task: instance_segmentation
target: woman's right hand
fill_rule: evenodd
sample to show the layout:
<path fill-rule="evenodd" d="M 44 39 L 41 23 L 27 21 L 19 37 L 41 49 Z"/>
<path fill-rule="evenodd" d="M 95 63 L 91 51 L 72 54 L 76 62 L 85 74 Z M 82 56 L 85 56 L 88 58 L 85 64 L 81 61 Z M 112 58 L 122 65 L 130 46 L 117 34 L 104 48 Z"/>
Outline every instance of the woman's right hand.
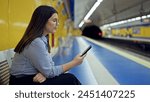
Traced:
<path fill-rule="evenodd" d="M 77 65 L 81 64 L 82 63 L 84 58 L 86 55 L 85 55 L 81 57 L 81 55 L 79 53 L 72 61 Z"/>

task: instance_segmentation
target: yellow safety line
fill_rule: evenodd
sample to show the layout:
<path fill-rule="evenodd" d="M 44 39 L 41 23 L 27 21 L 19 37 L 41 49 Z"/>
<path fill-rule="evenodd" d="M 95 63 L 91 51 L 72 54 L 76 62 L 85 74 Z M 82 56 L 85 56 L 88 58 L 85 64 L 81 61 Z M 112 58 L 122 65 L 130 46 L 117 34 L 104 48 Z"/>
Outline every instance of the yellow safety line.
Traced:
<path fill-rule="evenodd" d="M 85 37 L 83 38 L 85 38 L 91 42 L 95 43 L 95 44 L 103 47 L 107 49 L 120 55 L 131 60 L 144 66 L 148 68 L 150 68 L 150 62 L 147 61 L 143 59 L 140 59 L 140 58 L 133 55 L 127 53 L 119 50 L 119 49 L 112 47 L 111 45 L 105 44 L 101 42 L 96 41 L 92 39 Z"/>

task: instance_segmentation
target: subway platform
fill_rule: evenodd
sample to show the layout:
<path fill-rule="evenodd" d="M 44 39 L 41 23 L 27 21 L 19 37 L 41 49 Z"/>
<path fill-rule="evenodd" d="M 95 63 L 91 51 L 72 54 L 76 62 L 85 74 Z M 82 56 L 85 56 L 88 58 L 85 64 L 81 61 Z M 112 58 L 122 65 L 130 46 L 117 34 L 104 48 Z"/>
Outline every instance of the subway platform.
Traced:
<path fill-rule="evenodd" d="M 91 44 L 92 48 L 87 54 L 85 58 L 83 63 L 74 68 L 72 68 L 69 72 L 74 74 L 81 82 L 84 85 L 133 85 L 150 85 L 150 62 L 141 58 L 138 56 L 133 55 L 125 51 L 116 48 L 110 45 L 97 41 L 84 37 L 75 37 L 70 39 L 69 46 L 64 47 L 60 47 L 58 52 L 53 58 L 54 61 L 56 65 L 62 64 L 72 60 L 77 54 L 81 53 Z"/>

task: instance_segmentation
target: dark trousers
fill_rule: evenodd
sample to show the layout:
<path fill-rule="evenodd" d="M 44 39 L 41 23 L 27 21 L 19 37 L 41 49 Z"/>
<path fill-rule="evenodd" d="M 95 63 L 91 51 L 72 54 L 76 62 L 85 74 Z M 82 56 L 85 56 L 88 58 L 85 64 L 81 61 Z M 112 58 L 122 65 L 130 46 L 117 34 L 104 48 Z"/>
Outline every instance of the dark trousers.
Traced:
<path fill-rule="evenodd" d="M 10 78 L 9 84 L 12 85 L 81 85 L 80 81 L 72 74 L 68 73 L 64 73 L 66 74 L 62 74 L 53 78 L 47 78 L 46 81 L 42 82 L 44 83 L 39 83 L 33 82 L 33 77 L 36 75 L 28 75 L 21 77 L 16 77 L 11 75 Z"/>

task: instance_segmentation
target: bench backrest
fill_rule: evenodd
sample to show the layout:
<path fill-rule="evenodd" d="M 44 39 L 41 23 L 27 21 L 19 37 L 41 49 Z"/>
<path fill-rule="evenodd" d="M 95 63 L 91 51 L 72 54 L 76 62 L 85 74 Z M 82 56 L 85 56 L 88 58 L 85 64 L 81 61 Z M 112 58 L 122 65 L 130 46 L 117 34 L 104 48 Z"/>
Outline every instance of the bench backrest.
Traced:
<path fill-rule="evenodd" d="M 9 70 L 9 65 L 3 52 L 4 51 L 0 51 L 0 85 L 8 85 L 9 83 L 9 79 L 10 75 Z"/>

